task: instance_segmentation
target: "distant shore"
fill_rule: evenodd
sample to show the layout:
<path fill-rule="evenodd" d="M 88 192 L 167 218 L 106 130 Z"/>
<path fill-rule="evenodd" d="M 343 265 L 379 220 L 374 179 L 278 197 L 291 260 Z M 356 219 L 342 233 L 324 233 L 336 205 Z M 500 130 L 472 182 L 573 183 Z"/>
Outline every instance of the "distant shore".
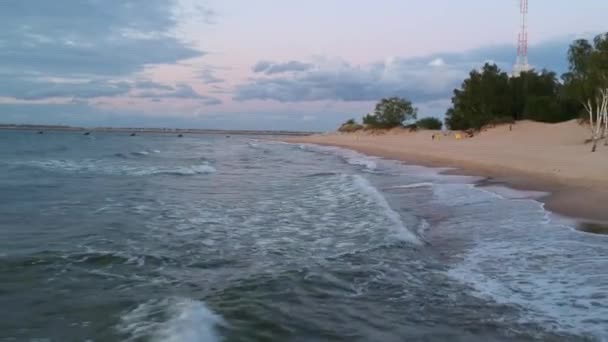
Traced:
<path fill-rule="evenodd" d="M 588 129 L 574 121 L 557 124 L 548 124 L 532 122 L 520 122 L 512 126 L 505 125 L 485 130 L 473 138 L 456 139 L 455 134 L 444 134 L 437 131 L 424 131 L 412 132 L 402 129 L 395 129 L 382 133 L 375 132 L 335 133 L 288 138 L 283 141 L 294 143 L 308 143 L 346 148 L 367 154 L 426 166 L 455 168 L 451 173 L 479 176 L 503 183 L 517 189 L 549 192 L 548 196 L 540 199 L 548 210 L 573 218 L 589 222 L 608 222 L 608 146 L 600 146 L 595 154 L 590 152 L 591 146 L 584 143 L 588 136 Z"/>
<path fill-rule="evenodd" d="M 261 130 L 232 130 L 210 129 L 196 129 L 174 128 L 139 128 L 117 127 L 100 127 L 90 128 L 54 125 L 16 125 L 0 124 L 0 131 L 64 131 L 87 132 L 110 132 L 125 133 L 178 134 L 208 134 L 231 135 L 269 135 L 292 136 L 306 136 L 314 134 L 314 132 L 310 132 Z"/>

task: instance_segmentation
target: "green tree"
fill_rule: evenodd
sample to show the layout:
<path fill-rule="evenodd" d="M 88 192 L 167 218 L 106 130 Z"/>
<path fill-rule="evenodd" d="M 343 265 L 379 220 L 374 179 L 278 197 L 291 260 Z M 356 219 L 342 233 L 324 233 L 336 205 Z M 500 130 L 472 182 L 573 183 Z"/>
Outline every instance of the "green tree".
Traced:
<path fill-rule="evenodd" d="M 539 73 L 533 70 L 521 73 L 520 77 L 513 77 L 509 79 L 510 89 L 512 97 L 511 113 L 513 120 L 527 119 L 546 122 L 558 122 L 572 119 L 578 116 L 577 110 L 572 108 L 571 103 L 562 96 L 563 90 L 555 72 L 543 70 Z"/>
<path fill-rule="evenodd" d="M 461 89 L 455 89 L 452 99 L 452 106 L 446 114 L 446 124 L 452 129 L 460 130 L 472 128 L 476 129 L 480 129 L 485 125 L 491 122 L 493 118 L 511 116 L 511 105 L 512 101 L 509 89 L 509 78 L 507 74 L 503 72 L 494 64 L 485 64 L 481 71 L 475 70 L 471 71 L 468 78 L 462 83 Z"/>
<path fill-rule="evenodd" d="M 591 131 L 591 139 L 593 142 L 592 152 L 596 150 L 597 142 L 605 134 L 608 124 L 608 32 L 595 37 L 593 44 L 584 39 L 577 40 L 572 43 L 568 53 L 569 71 L 562 76 L 564 82 L 565 94 L 572 99 L 579 100 L 587 113 Z"/>
<path fill-rule="evenodd" d="M 405 122 L 409 120 L 415 120 L 417 115 L 417 108 L 413 107 L 412 103 L 408 100 L 403 98 L 394 97 L 390 98 L 383 98 L 376 106 L 374 112 L 367 115 L 362 119 L 364 124 L 374 128 L 390 128 L 400 126 Z"/>
<path fill-rule="evenodd" d="M 571 119 L 567 112 L 563 111 L 556 97 L 552 96 L 531 96 L 527 98 L 525 107 L 523 113 L 523 118 L 536 121 L 553 123 L 554 122 L 559 122 Z"/>
<path fill-rule="evenodd" d="M 495 65 L 486 64 L 481 71 L 473 70 L 468 77 L 462 84 L 460 89 L 453 90 L 452 107 L 446 112 L 446 125 L 455 130 L 479 129 L 486 125 L 499 122 L 510 122 L 516 120 L 528 119 L 547 122 L 557 122 L 567 120 L 576 116 L 576 107 L 562 95 L 563 89 L 554 72 L 544 70 L 540 72 L 532 71 L 524 72 L 518 77 L 510 77 Z"/>

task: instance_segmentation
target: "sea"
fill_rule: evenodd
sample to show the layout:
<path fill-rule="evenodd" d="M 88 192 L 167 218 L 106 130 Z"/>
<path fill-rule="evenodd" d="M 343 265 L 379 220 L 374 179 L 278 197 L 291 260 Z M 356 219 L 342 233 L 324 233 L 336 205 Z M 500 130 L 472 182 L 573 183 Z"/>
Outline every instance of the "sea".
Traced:
<path fill-rule="evenodd" d="M 253 136 L 141 134 L 108 133 L 1 131 L 0 136 L 0 341 L 382 341 L 608 341 L 608 237 L 578 231 L 574 221 L 548 212 L 539 200 L 543 193 L 518 191 L 477 178 L 450 174 L 447 169 L 429 168 L 369 156 L 338 148 L 289 143 Z"/>

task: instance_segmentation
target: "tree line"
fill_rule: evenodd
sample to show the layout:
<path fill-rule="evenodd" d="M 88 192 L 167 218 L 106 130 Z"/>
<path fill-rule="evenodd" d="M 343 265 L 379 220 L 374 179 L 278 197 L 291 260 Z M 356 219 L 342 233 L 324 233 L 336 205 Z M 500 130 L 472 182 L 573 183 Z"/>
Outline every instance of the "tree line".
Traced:
<path fill-rule="evenodd" d="M 595 149 L 598 141 L 608 133 L 608 33 L 596 36 L 591 42 L 584 39 L 575 40 L 569 47 L 568 56 L 569 70 L 560 77 L 555 72 L 547 70 L 524 72 L 517 76 L 510 76 L 496 65 L 487 63 L 479 70 L 472 70 L 459 88 L 454 90 L 450 106 L 445 115 L 445 123 L 448 128 L 454 130 L 479 130 L 487 125 L 510 122 L 524 119 L 552 123 L 581 118 L 589 123 L 591 130 L 591 139 Z M 373 112 L 363 117 L 363 125 L 359 125 L 352 119 L 341 127 L 345 132 L 365 128 L 389 128 L 406 125 L 413 128 L 442 129 L 442 122 L 436 118 L 427 118 L 416 121 L 418 110 L 405 98 L 392 97 L 383 99 L 377 104 Z"/>
<path fill-rule="evenodd" d="M 424 118 L 416 121 L 417 117 L 418 109 L 413 106 L 412 102 L 404 98 L 394 97 L 389 98 L 384 98 L 376 104 L 374 111 L 366 115 L 362 119 L 363 125 L 357 124 L 356 119 L 351 119 L 344 123 L 338 130 L 342 132 L 353 132 L 364 128 L 379 129 L 388 129 L 401 126 L 413 129 L 423 128 L 424 129 L 435 129 L 440 130 L 443 125 L 442 121 L 436 118 L 430 117 Z"/>

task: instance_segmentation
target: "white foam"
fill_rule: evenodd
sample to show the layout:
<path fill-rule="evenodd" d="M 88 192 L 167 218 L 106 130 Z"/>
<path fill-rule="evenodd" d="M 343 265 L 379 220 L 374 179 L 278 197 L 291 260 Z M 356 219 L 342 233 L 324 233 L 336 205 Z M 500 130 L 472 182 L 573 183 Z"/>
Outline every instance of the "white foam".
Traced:
<path fill-rule="evenodd" d="M 474 237 L 473 246 L 461 255 L 462 259 L 447 273 L 451 277 L 471 286 L 477 296 L 490 299 L 496 302 L 521 308 L 521 322 L 538 322 L 547 329 L 589 336 L 608 342 L 608 273 L 599 270 L 608 270 L 608 247 L 594 236 L 586 236 L 569 228 L 571 221 L 552 215 L 544 209 L 542 203 L 533 200 L 517 201 L 507 198 L 495 197 L 495 208 L 506 208 L 507 204 L 514 205 L 518 216 L 501 215 L 499 211 L 484 210 L 484 220 L 494 220 L 489 224 L 476 225 L 466 221 L 462 227 L 462 234 Z M 481 194 L 492 195 L 489 191 Z"/>
<path fill-rule="evenodd" d="M 372 171 L 377 169 L 377 163 L 371 157 L 359 156 L 352 156 L 348 157 L 347 155 L 346 159 L 347 163 L 351 164 L 352 165 L 362 166 L 369 170 L 373 170 Z"/>
<path fill-rule="evenodd" d="M 469 254 L 462 262 L 448 272 L 450 276 L 473 287 L 477 296 L 491 299 L 499 303 L 510 305 L 514 304 L 525 309 L 522 313 L 521 321 L 539 322 L 551 330 L 573 332 L 579 334 L 590 334 L 602 340 L 608 340 L 608 306 L 607 301 L 608 285 L 601 280 L 604 276 L 599 273 L 583 274 L 588 271 L 593 272 L 592 268 L 581 265 L 560 264 L 553 266 L 543 266 L 547 269 L 538 269 L 539 263 L 528 259 L 543 258 L 542 252 L 533 257 L 529 252 L 519 253 L 508 246 L 497 244 L 490 244 Z M 489 272 L 485 263 L 491 259 L 503 266 L 497 265 L 498 269 Z M 597 271 L 606 265 L 606 261 L 593 261 Z M 512 249 L 512 257 L 504 257 L 504 252 Z M 584 268 L 588 270 L 580 274 L 574 268 Z M 512 258 L 521 259 L 518 264 L 513 262 Z"/>
<path fill-rule="evenodd" d="M 364 193 L 374 200 L 380 207 L 384 209 L 384 213 L 393 223 L 393 228 L 400 239 L 416 244 L 421 244 L 420 239 L 405 226 L 401 219 L 400 215 L 392 209 L 385 198 L 368 180 L 363 177 L 355 174 L 353 177 L 355 183 L 363 193 Z"/>
<path fill-rule="evenodd" d="M 117 329 L 129 336 L 127 341 L 134 341 L 145 340 L 169 342 L 213 342 L 221 340 L 217 330 L 217 326 L 225 324 L 223 319 L 206 307 L 204 303 L 196 300 L 181 298 L 173 298 L 157 301 L 150 301 L 142 304 L 123 315 Z"/>
<path fill-rule="evenodd" d="M 178 168 L 176 172 L 175 173 L 183 174 L 184 175 L 205 174 L 215 173 L 217 170 L 213 166 L 205 164 L 201 164 L 203 165 L 194 165 L 194 166 Z M 168 171 L 168 172 L 173 173 L 172 171 Z"/>
<path fill-rule="evenodd" d="M 212 165 L 206 164 L 176 167 L 150 166 L 144 166 L 124 164 L 116 164 L 108 163 L 98 160 L 83 160 L 79 161 L 67 160 L 48 160 L 44 161 L 31 161 L 18 164 L 25 165 L 49 170 L 65 172 L 84 173 L 89 172 L 116 175 L 122 175 L 143 176 L 163 174 L 187 175 L 206 174 L 215 173 L 217 170 Z"/>
<path fill-rule="evenodd" d="M 415 183 L 403 185 L 394 186 L 387 188 L 390 189 L 411 189 L 427 187 L 432 187 L 436 184 L 429 182 L 418 182 L 420 183 Z"/>
<path fill-rule="evenodd" d="M 493 193 L 505 199 L 539 199 L 544 197 L 549 194 L 547 192 L 524 190 L 519 190 L 511 188 L 505 186 L 495 185 L 489 185 L 487 186 L 482 186 L 478 187 L 479 190 Z"/>
<path fill-rule="evenodd" d="M 378 167 L 377 162 L 380 158 L 363 154 L 355 151 L 338 147 L 317 145 L 311 144 L 301 144 L 297 146 L 302 150 L 309 151 L 315 151 L 336 154 L 343 158 L 346 163 L 357 166 L 361 166 L 370 171 L 375 171 Z"/>

